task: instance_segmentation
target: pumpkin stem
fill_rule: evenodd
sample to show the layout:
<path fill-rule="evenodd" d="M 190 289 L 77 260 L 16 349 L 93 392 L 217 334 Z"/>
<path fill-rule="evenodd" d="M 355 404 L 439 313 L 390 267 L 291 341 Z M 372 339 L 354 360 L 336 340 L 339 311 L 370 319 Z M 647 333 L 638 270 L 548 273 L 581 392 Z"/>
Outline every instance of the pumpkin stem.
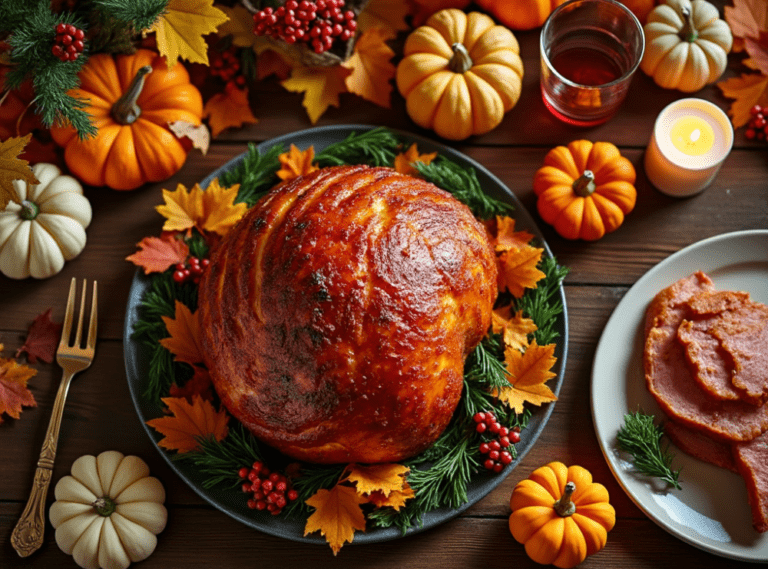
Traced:
<path fill-rule="evenodd" d="M 114 512 L 116 508 L 115 502 L 109 497 L 105 496 L 98 499 L 91 504 L 99 515 L 106 517 L 110 516 Z"/>
<path fill-rule="evenodd" d="M 21 203 L 21 209 L 19 212 L 19 216 L 24 220 L 30 221 L 36 218 L 40 212 L 39 206 L 36 204 L 27 200 L 23 200 Z"/>
<path fill-rule="evenodd" d="M 464 73 L 470 70 L 473 66 L 473 62 L 466 48 L 463 44 L 457 42 L 451 45 L 454 54 L 450 60 L 448 65 L 450 70 L 456 73 Z"/>
<path fill-rule="evenodd" d="M 152 71 L 152 66 L 146 65 L 139 69 L 125 93 L 113 104 L 111 111 L 113 117 L 115 121 L 122 125 L 128 125 L 133 123 L 139 118 L 141 111 L 136 102 L 143 89 L 146 75 Z"/>
<path fill-rule="evenodd" d="M 576 511 L 576 507 L 575 503 L 571 501 L 571 497 L 577 487 L 574 482 L 570 481 L 566 483 L 562 497 L 555 502 L 553 508 L 562 517 L 567 517 L 573 515 Z"/>
<path fill-rule="evenodd" d="M 684 20 L 684 24 L 679 33 L 679 36 L 685 41 L 692 43 L 698 39 L 698 32 L 694 27 L 692 11 L 686 6 L 681 9 L 681 14 Z"/>
<path fill-rule="evenodd" d="M 589 197 L 595 190 L 595 174 L 590 170 L 585 170 L 580 177 L 573 182 L 572 187 L 574 193 L 581 197 Z"/>

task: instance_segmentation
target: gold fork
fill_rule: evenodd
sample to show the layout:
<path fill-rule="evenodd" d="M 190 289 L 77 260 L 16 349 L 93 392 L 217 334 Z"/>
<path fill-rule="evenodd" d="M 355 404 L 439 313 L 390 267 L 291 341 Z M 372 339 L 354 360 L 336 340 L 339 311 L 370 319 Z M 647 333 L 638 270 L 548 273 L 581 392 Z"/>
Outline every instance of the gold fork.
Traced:
<path fill-rule="evenodd" d="M 97 283 L 93 281 L 93 294 L 88 335 L 85 348 L 81 347 L 82 330 L 85 307 L 87 281 L 84 280 L 78 322 L 73 345 L 69 344 L 73 321 L 75 304 L 76 281 L 73 277 L 71 282 L 60 344 L 57 350 L 57 362 L 63 368 L 64 372 L 54 403 L 51 417 L 37 465 L 32 490 L 25 508 L 11 536 L 11 541 L 14 548 L 21 557 L 28 557 L 42 545 L 45 522 L 45 502 L 56 455 L 59 434 L 64 406 L 69 386 L 74 375 L 90 366 L 94 356 L 97 326 Z"/>

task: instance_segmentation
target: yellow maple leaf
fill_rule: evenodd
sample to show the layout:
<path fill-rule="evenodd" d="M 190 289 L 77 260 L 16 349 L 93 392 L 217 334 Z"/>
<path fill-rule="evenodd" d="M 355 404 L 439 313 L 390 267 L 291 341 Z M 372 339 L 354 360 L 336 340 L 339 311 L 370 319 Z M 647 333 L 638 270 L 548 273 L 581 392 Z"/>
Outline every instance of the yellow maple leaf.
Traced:
<path fill-rule="evenodd" d="M 316 123 L 329 106 L 339 107 L 339 95 L 347 91 L 345 80 L 351 71 L 341 65 L 326 67 L 296 67 L 289 78 L 280 83 L 289 92 L 304 93 L 303 103 L 312 124 Z"/>
<path fill-rule="evenodd" d="M 258 123 L 258 119 L 253 115 L 248 98 L 248 89 L 226 88 L 223 92 L 215 94 L 205 103 L 202 117 L 208 119 L 214 138 L 228 127 L 240 127 L 245 123 L 253 124 Z"/>
<path fill-rule="evenodd" d="M 390 80 L 395 77 L 395 66 L 390 62 L 395 53 L 385 42 L 387 38 L 382 28 L 373 28 L 363 32 L 357 39 L 352 56 L 341 65 L 352 71 L 344 80 L 348 91 L 355 94 L 384 108 L 390 108 L 392 87 Z"/>
<path fill-rule="evenodd" d="M 163 227 L 163 231 L 184 231 L 195 227 L 201 232 L 209 231 L 224 236 L 247 211 L 247 205 L 243 203 L 234 204 L 239 187 L 239 183 L 227 188 L 221 187 L 216 177 L 204 191 L 197 183 L 189 190 L 182 184 L 178 185 L 176 190 L 172 191 L 162 189 L 165 204 L 156 206 L 156 210 L 167 219 Z"/>
<path fill-rule="evenodd" d="M 213 5 L 213 0 L 170 0 L 165 11 L 158 19 L 149 31 L 156 33 L 156 39 L 158 50 L 166 59 L 168 67 L 173 66 L 179 58 L 184 59 L 192 63 L 200 63 L 208 65 L 207 45 L 203 36 L 215 32 L 228 18 L 226 14 Z"/>
<path fill-rule="evenodd" d="M 365 31 L 374 28 L 379 28 L 387 39 L 394 39 L 399 31 L 404 31 L 410 29 L 406 19 L 411 9 L 408 0 L 371 0 L 366 6 L 364 10 L 358 15 L 358 30 Z"/>
<path fill-rule="evenodd" d="M 375 492 L 381 492 L 386 498 L 391 492 L 402 490 L 405 484 L 405 475 L 411 470 L 404 465 L 393 463 L 385 463 L 366 466 L 355 464 L 350 465 L 350 470 L 347 476 L 347 480 L 356 484 L 356 489 L 359 494 L 369 494 Z"/>
<path fill-rule="evenodd" d="M 553 356 L 555 344 L 540 346 L 534 340 L 524 353 L 512 348 L 505 349 L 505 361 L 507 365 L 508 379 L 511 385 L 500 390 L 494 390 L 494 395 L 506 404 L 516 413 L 523 413 L 523 403 L 528 402 L 538 406 L 544 403 L 557 400 L 556 396 L 544 383 L 556 375 L 550 371 L 557 359 Z"/>
<path fill-rule="evenodd" d="M 368 495 L 368 500 L 376 506 L 379 507 L 390 507 L 397 511 L 405 505 L 407 501 L 415 496 L 415 492 L 405 481 L 403 489 L 397 490 L 393 490 L 387 497 L 380 491 L 373 492 Z"/>
<path fill-rule="evenodd" d="M 729 111 L 734 127 L 738 128 L 748 123 L 751 117 L 749 110 L 753 106 L 757 104 L 764 106 L 768 105 L 768 76 L 760 74 L 743 74 L 739 77 L 733 77 L 717 83 L 724 96 L 735 100 L 732 104 Z"/>
<path fill-rule="evenodd" d="M 216 7 L 223 12 L 229 19 L 219 26 L 217 31 L 218 35 L 223 36 L 231 35 L 232 39 L 232 44 L 239 47 L 251 47 L 255 45 L 257 36 L 253 33 L 254 23 L 253 15 L 244 6 L 238 5 L 231 7 L 216 4 Z"/>
<path fill-rule="evenodd" d="M 395 157 L 394 164 L 394 170 L 402 174 L 413 175 L 418 175 L 418 172 L 413 165 L 414 162 L 421 162 L 427 165 L 436 158 L 437 152 L 426 154 L 420 154 L 418 151 L 417 144 L 413 143 L 406 152 L 400 153 Z"/>
<path fill-rule="evenodd" d="M 31 133 L 23 137 L 12 137 L 0 143 L 0 210 L 4 209 L 9 201 L 17 201 L 21 200 L 13 186 L 13 181 L 17 180 L 21 180 L 29 184 L 37 184 L 39 183 L 29 166 L 27 161 L 17 157 L 23 152 L 25 146 L 32 137 Z"/>
<path fill-rule="evenodd" d="M 190 452 L 199 448 L 201 439 L 212 437 L 219 441 L 223 440 L 228 434 L 228 422 L 229 416 L 223 408 L 217 412 L 211 403 L 198 395 L 194 395 L 190 404 L 185 397 L 170 397 L 161 399 L 168 408 L 171 415 L 150 420 L 146 422 L 165 437 L 159 441 L 157 445 L 170 450 L 176 450 L 180 453 Z"/>
<path fill-rule="evenodd" d="M 538 281 L 546 276 L 537 267 L 544 249 L 526 245 L 520 248 L 507 251 L 497 257 L 499 268 L 499 290 L 503 291 L 507 290 L 517 298 L 522 298 L 526 288 L 536 288 Z"/>
<path fill-rule="evenodd" d="M 502 252 L 514 249 L 519 249 L 527 246 L 533 237 L 531 233 L 524 231 L 515 232 L 515 219 L 508 216 L 496 216 L 496 227 L 495 236 L 492 237 L 492 244 L 497 252 Z"/>
<path fill-rule="evenodd" d="M 316 531 L 320 531 L 336 555 L 344 544 L 353 541 L 355 530 L 365 531 L 365 517 L 360 505 L 366 502 L 366 498 L 360 496 L 354 488 L 345 485 L 337 484 L 330 490 L 322 489 L 306 500 L 306 504 L 316 509 L 308 518 L 304 530 L 305 536 Z"/>
<path fill-rule="evenodd" d="M 203 362 L 203 350 L 200 343 L 200 326 L 197 311 L 193 312 L 184 304 L 176 299 L 175 304 L 175 318 L 161 316 L 171 337 L 160 339 L 160 344 L 173 354 L 175 360 L 192 364 Z"/>
<path fill-rule="evenodd" d="M 522 351 L 528 346 L 528 335 L 534 332 L 538 329 L 535 323 L 532 319 L 524 317 L 521 309 L 513 316 L 511 313 L 511 305 L 507 305 L 493 310 L 492 316 L 492 331 L 495 333 L 503 333 L 503 339 L 505 346 Z"/>
<path fill-rule="evenodd" d="M 291 144 L 290 150 L 279 155 L 278 157 L 281 167 L 275 174 L 282 180 L 290 180 L 313 172 L 319 170 L 318 166 L 312 164 L 315 155 L 313 145 L 303 151 L 299 150 L 294 144 Z"/>

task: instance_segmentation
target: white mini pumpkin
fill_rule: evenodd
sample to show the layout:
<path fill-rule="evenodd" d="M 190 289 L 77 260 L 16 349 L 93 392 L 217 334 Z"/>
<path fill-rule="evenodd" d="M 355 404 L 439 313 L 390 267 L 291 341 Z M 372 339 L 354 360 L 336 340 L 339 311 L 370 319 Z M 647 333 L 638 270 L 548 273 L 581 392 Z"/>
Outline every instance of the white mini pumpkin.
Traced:
<path fill-rule="evenodd" d="M 650 13 L 644 28 L 646 47 L 640 68 L 662 88 L 679 90 L 687 93 L 694 92 L 718 80 L 727 67 L 727 55 L 732 48 L 733 38 L 730 28 L 724 20 L 720 19 L 718 9 L 704 0 L 666 0 L 665 4 L 655 7 Z"/>
<path fill-rule="evenodd" d="M 60 168 L 52 164 L 40 163 L 31 168 L 40 184 L 28 185 L 23 179 L 12 182 L 19 202 L 11 201 L 0 214 L 0 272 L 13 279 L 23 279 L 30 276 L 41 279 L 56 275 L 63 267 L 65 262 L 74 258 L 82 251 L 86 243 L 86 228 L 92 220 L 92 210 L 88 199 L 84 196 L 81 184 L 73 177 L 61 174 Z"/>
<path fill-rule="evenodd" d="M 86 455 L 79 458 L 72 465 L 71 474 L 60 479 L 55 488 L 55 500 L 50 509 L 50 520 L 55 530 L 55 541 L 65 553 L 72 555 L 76 563 L 85 569 L 124 569 L 134 562 L 146 559 L 155 549 L 157 542 L 156 535 L 165 528 L 167 517 L 164 488 L 158 479 L 149 475 L 149 468 L 143 460 L 135 456 L 126 456 L 116 451 L 105 451 L 97 457 Z"/>

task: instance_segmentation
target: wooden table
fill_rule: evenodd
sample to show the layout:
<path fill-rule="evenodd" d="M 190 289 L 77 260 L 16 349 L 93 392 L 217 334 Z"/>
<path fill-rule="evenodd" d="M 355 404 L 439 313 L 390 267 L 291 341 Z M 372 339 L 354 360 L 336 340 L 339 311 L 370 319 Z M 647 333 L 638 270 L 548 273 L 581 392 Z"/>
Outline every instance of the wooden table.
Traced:
<path fill-rule="evenodd" d="M 112 449 L 144 458 L 166 487 L 169 522 L 153 555 L 139 567 L 317 567 L 536 567 L 508 531 L 509 499 L 514 485 L 539 466 L 553 460 L 584 465 L 609 491 L 619 519 L 603 551 L 587 560 L 582 567 L 637 568 L 722 567 L 726 560 L 692 547 L 665 532 L 639 510 L 617 484 L 602 455 L 593 429 L 590 407 L 590 373 L 596 344 L 613 309 L 636 280 L 660 261 L 693 242 L 727 232 L 768 227 L 768 145 L 747 142 L 740 128 L 734 148 L 712 186 L 694 198 L 668 198 L 648 184 L 641 161 L 656 117 L 663 107 L 683 94 L 660 89 L 640 71 L 619 114 L 602 126 L 580 131 L 557 122 L 544 107 L 539 94 L 538 32 L 518 33 L 526 72 L 521 100 L 493 132 L 452 146 L 478 161 L 500 178 L 533 214 L 555 256 L 572 270 L 565 281 L 570 341 L 564 385 L 550 419 L 536 445 L 495 490 L 454 520 L 422 533 L 386 543 L 345 546 L 335 559 L 327 546 L 291 542 L 255 531 L 223 514 L 199 498 L 171 471 L 145 434 L 130 399 L 123 359 L 123 325 L 128 291 L 135 267 L 124 260 L 142 237 L 158 234 L 162 220 L 153 207 L 161 202 L 160 188 L 189 187 L 220 165 L 245 150 L 247 141 L 260 141 L 310 127 L 299 96 L 286 92 L 270 79 L 252 87 L 253 108 L 260 123 L 219 136 L 206 156 L 192 151 L 184 168 L 170 180 L 128 192 L 88 188 L 94 214 L 85 251 L 52 279 L 17 282 L 0 276 L 0 337 L 7 357 L 21 345 L 28 326 L 37 315 L 52 306 L 54 320 L 62 321 L 67 285 L 72 277 L 97 279 L 100 287 L 100 326 L 96 362 L 73 383 L 65 410 L 53 482 L 68 473 L 75 458 Z M 636 208 L 617 231 L 594 243 L 564 241 L 537 216 L 531 180 L 549 148 L 579 138 L 614 142 L 632 162 L 638 171 Z M 57 547 L 49 524 L 43 548 L 24 561 L 17 557 L 8 538 L 25 504 L 61 372 L 55 364 L 37 363 L 38 374 L 29 383 L 38 407 L 25 409 L 19 420 L 7 419 L 0 427 L 0 567 L 76 567 Z M 350 123 L 385 125 L 434 138 L 434 134 L 417 129 L 406 115 L 402 98 L 394 93 L 392 109 L 383 109 L 353 96 L 342 96 L 340 108 L 330 108 L 318 125 Z M 695 94 L 726 108 L 728 103 L 714 86 Z M 734 57 L 729 74 L 739 69 Z M 729 567 L 748 566 L 730 561 Z"/>

